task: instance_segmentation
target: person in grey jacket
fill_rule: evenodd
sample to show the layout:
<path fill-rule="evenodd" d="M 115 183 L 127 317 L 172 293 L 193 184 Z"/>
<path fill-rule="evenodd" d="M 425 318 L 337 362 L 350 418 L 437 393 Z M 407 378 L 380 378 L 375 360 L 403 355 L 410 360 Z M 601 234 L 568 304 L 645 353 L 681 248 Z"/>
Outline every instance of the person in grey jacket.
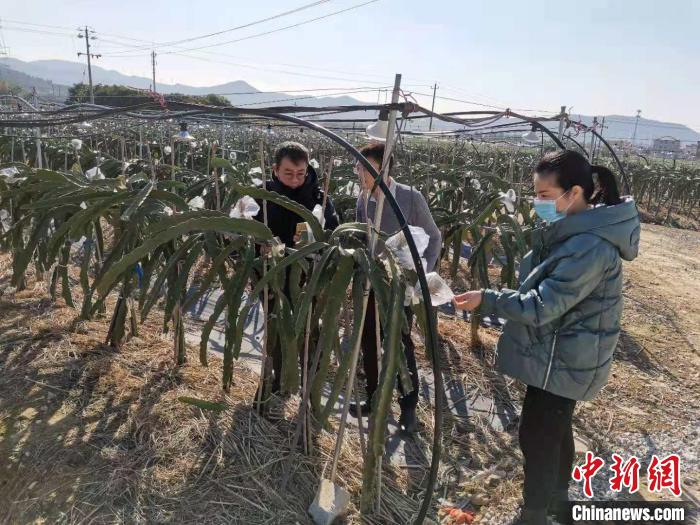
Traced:
<path fill-rule="evenodd" d="M 438 262 L 441 248 L 441 234 L 432 217 L 427 203 L 421 193 L 412 187 L 399 183 L 390 177 L 389 187 L 409 225 L 423 228 L 429 238 L 429 243 L 423 255 L 426 262 L 426 272 L 433 271 Z M 416 429 L 416 417 L 415 413 L 418 401 L 419 381 L 413 341 L 411 337 L 412 311 L 409 307 L 405 309 L 409 330 L 401 335 L 411 381 L 410 392 L 408 385 L 402 385 L 400 378 L 398 382 L 401 395 L 399 402 L 401 413 L 398 425 L 403 432 L 410 433 Z M 370 413 L 372 396 L 378 386 L 378 377 L 375 306 L 374 295 L 370 293 L 362 337 L 363 365 L 366 378 L 367 401 L 359 407 L 353 403 L 351 407 L 352 413 L 366 415 Z M 357 169 L 363 190 L 358 199 L 356 213 L 356 221 L 366 223 L 369 219 L 372 224 L 377 224 L 376 212 L 377 198 L 381 190 L 375 186 L 373 176 L 358 162 Z M 382 212 L 380 228 L 382 233 L 390 236 L 401 230 L 398 220 L 389 205 L 385 202 Z M 381 169 L 385 150 L 384 144 L 376 143 L 362 147 L 360 151 L 379 173 Z M 391 173 L 393 158 L 388 169 Z"/>
<path fill-rule="evenodd" d="M 619 334 L 622 309 L 622 260 L 632 261 L 638 254 L 640 223 L 635 203 L 630 199 L 620 199 L 613 172 L 602 166 L 591 166 L 583 156 L 574 151 L 557 151 L 545 155 L 535 169 L 534 184 L 537 197 L 534 202 L 535 212 L 547 225 L 532 232 L 532 250 L 524 257 L 519 270 L 519 289 L 469 291 L 455 298 L 456 308 L 471 310 L 478 308 L 483 315 L 495 315 L 506 320 L 497 348 L 497 366 L 500 371 L 525 383 L 527 387 L 519 429 L 520 445 L 524 458 L 523 506 L 519 523 L 546 524 L 548 513 L 565 523 L 571 523 L 568 501 L 568 487 L 574 459 L 572 416 L 576 401 L 592 400 L 606 383 Z"/>

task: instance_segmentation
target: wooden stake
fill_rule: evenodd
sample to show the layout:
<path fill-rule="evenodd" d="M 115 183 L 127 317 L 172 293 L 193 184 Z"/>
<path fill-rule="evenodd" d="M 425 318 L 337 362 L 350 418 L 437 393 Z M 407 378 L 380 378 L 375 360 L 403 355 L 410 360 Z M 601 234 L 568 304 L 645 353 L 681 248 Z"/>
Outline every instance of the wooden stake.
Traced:
<path fill-rule="evenodd" d="M 334 480 L 336 472 L 349 410 L 349 401 L 352 397 L 352 391 L 354 386 L 361 342 L 359 337 L 351 357 L 350 372 L 348 377 L 342 414 L 337 437 L 330 477 L 330 481 Z M 387 184 L 389 179 L 389 163 L 394 143 L 394 132 L 396 125 L 396 110 L 390 111 L 384 157 L 382 165 L 382 180 Z M 369 217 L 367 217 L 368 239 L 371 256 L 374 256 L 380 227 L 384 201 L 384 196 L 381 192 L 377 199 L 377 204 L 375 211 L 376 226 L 372 229 L 369 224 Z M 370 282 L 367 276 L 365 281 L 361 320 L 359 331 L 363 331 L 370 289 Z M 398 103 L 400 91 L 401 74 L 396 74 L 392 98 L 392 104 Z M 368 193 L 367 202 L 369 197 Z"/>
<path fill-rule="evenodd" d="M 265 285 L 263 291 L 263 306 L 264 318 L 262 360 L 260 381 L 257 396 L 257 411 L 260 415 L 262 411 L 261 402 L 264 390 L 268 381 L 268 348 L 268 326 L 269 304 L 269 287 Z M 265 166 L 265 156 L 264 139 L 260 140 L 260 164 L 262 172 L 263 189 L 266 189 L 266 184 L 267 178 Z M 267 200 L 263 198 L 263 220 L 266 227 L 268 225 Z M 262 276 L 265 277 L 267 268 L 267 254 L 263 254 L 262 261 Z"/>

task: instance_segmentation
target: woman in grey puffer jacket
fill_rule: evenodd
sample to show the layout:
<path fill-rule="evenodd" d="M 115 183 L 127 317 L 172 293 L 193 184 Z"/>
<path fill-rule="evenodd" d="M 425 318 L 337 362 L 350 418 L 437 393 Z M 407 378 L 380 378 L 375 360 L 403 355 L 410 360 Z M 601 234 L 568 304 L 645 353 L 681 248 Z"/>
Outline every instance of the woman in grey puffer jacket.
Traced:
<path fill-rule="evenodd" d="M 591 400 L 606 383 L 619 334 L 622 308 L 622 259 L 633 260 L 638 252 L 640 226 L 636 206 L 631 199 L 621 200 L 613 173 L 603 166 L 591 166 L 584 157 L 574 151 L 559 151 L 546 154 L 535 169 L 535 212 L 547 225 L 532 232 L 532 251 L 525 256 L 520 266 L 518 290 L 487 290 L 468 292 L 455 298 L 456 308 L 471 310 L 479 308 L 481 313 L 507 319 L 497 346 L 497 364 L 500 371 L 527 384 L 519 431 L 520 445 L 525 460 L 524 503 L 519 522 L 526 524 L 546 524 L 548 512 L 564 523 L 571 522 L 568 503 L 568 487 L 574 459 L 572 416 L 576 400 Z"/>

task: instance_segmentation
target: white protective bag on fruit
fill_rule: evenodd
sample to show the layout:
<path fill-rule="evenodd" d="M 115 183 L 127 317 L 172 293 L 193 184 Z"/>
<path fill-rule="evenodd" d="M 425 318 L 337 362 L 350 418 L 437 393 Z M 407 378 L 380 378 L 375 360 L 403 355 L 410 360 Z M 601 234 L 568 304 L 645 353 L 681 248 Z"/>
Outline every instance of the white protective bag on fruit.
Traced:
<path fill-rule="evenodd" d="M 385 245 L 392 253 L 396 258 L 400 266 L 406 269 L 415 270 L 415 266 L 411 254 L 406 238 L 402 230 L 390 237 L 385 241 Z M 417 250 L 425 270 L 427 263 L 423 257 L 423 254 L 427 248 L 430 239 L 423 228 L 409 225 L 409 229 L 414 240 Z"/>
<path fill-rule="evenodd" d="M 240 198 L 231 209 L 229 215 L 232 218 L 252 219 L 260 212 L 260 205 L 251 197 L 247 195 Z"/>
<path fill-rule="evenodd" d="M 321 225 L 323 228 L 325 225 L 325 219 L 322 206 L 318 204 L 316 204 L 313 209 L 312 212 L 313 215 L 318 221 Z"/>
<path fill-rule="evenodd" d="M 438 273 L 434 272 L 426 273 L 426 278 L 432 306 L 436 307 L 444 304 L 451 303 L 454 297 L 454 294 L 446 282 L 442 279 Z M 406 298 L 405 303 L 406 305 L 419 303 L 422 299 L 422 294 L 420 285 L 418 282 L 415 287 L 407 287 Z"/>

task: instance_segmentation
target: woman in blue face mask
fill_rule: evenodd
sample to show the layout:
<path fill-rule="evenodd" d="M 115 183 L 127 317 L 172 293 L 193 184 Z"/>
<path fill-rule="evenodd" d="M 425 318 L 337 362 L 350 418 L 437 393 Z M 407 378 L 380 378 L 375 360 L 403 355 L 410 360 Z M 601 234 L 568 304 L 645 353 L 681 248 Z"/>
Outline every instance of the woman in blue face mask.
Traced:
<path fill-rule="evenodd" d="M 456 308 L 470 310 L 478 308 L 483 315 L 495 315 L 506 320 L 497 348 L 497 365 L 500 371 L 524 382 L 527 386 L 520 422 L 519 439 L 524 458 L 523 506 L 519 524 L 546 524 L 550 513 L 563 523 L 571 523 L 568 501 L 568 487 L 574 459 L 572 416 L 576 402 L 591 400 L 606 383 L 619 334 L 622 308 L 622 259 L 631 260 L 637 256 L 640 226 L 636 207 L 632 199 L 620 199 L 614 175 L 604 166 L 591 166 L 583 156 L 573 151 L 558 151 L 547 154 L 537 165 L 534 176 L 535 198 L 534 208 L 544 225 L 532 231 L 532 250 L 523 258 L 519 270 L 519 289 L 469 291 L 455 298 Z"/>

